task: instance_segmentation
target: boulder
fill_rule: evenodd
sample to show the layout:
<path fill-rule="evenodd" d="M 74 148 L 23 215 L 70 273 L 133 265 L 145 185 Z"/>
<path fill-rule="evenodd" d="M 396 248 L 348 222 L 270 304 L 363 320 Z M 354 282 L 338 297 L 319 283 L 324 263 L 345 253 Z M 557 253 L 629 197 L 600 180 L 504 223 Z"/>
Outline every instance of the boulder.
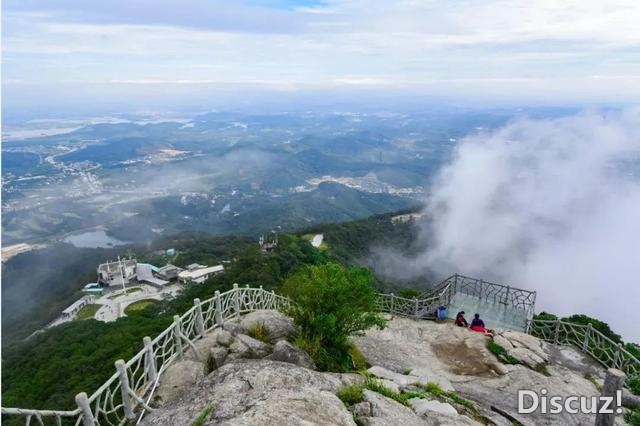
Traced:
<path fill-rule="evenodd" d="M 289 338 L 294 336 L 296 331 L 292 319 L 277 311 L 269 310 L 258 310 L 245 315 L 242 319 L 240 325 L 247 330 L 256 324 L 263 324 L 267 331 L 269 336 L 269 340 L 273 343 L 279 340 Z"/>
<path fill-rule="evenodd" d="M 213 407 L 208 416 L 206 424 L 236 425 L 295 424 L 320 425 L 355 425 L 351 414 L 335 394 L 341 387 L 355 383 L 361 380 L 360 376 L 353 374 L 321 373 L 292 364 L 260 359 L 258 360 L 241 360 L 228 363 L 216 370 L 193 386 L 178 400 L 147 415 L 142 421 L 142 425 L 161 425 L 184 426 L 191 425 L 200 413 L 208 407 Z"/>
<path fill-rule="evenodd" d="M 409 385 L 416 383 L 420 383 L 420 378 L 416 376 L 410 375 L 405 375 L 398 373 L 392 371 L 380 366 L 373 366 L 367 370 L 369 373 L 379 378 L 389 380 L 397 384 L 401 389 Z"/>
<path fill-rule="evenodd" d="M 163 406 L 171 403 L 175 401 L 184 394 L 189 392 L 190 389 L 195 386 L 196 382 L 205 376 L 205 367 L 203 363 L 189 360 L 183 360 L 175 363 L 169 366 L 163 373 L 160 380 L 159 385 L 154 395 L 154 403 L 158 406 Z"/>
<path fill-rule="evenodd" d="M 224 330 L 219 330 L 216 334 L 216 341 L 219 345 L 227 347 L 231 345 L 234 339 L 233 335 L 229 331 L 222 329 Z"/>
<path fill-rule="evenodd" d="M 207 335 L 202 339 L 195 341 L 194 345 L 196 352 L 189 345 L 189 349 L 185 353 L 185 359 L 188 360 L 200 362 L 207 366 L 207 371 L 204 372 L 207 373 L 210 371 L 211 362 L 210 355 L 211 357 L 210 349 L 216 345 L 216 336 L 212 333 Z"/>
<path fill-rule="evenodd" d="M 370 402 L 365 401 L 358 403 L 354 404 L 351 408 L 351 410 L 353 414 L 359 417 L 370 417 L 372 414 L 372 407 Z"/>
<path fill-rule="evenodd" d="M 284 340 L 279 340 L 274 346 L 272 354 L 267 357 L 267 359 L 295 364 L 304 368 L 315 369 L 315 365 L 312 359 L 307 353 Z"/>
<path fill-rule="evenodd" d="M 458 414 L 456 410 L 452 405 L 438 401 L 434 400 L 429 400 L 418 398 L 413 398 L 408 401 L 411 406 L 418 415 L 426 415 L 437 414 L 442 415 L 455 416 Z"/>
<path fill-rule="evenodd" d="M 446 378 L 443 374 L 434 372 L 432 369 L 424 368 L 418 368 L 410 370 L 410 375 L 419 377 L 419 384 L 433 383 L 437 384 L 440 388 L 446 391 L 451 392 L 455 391 L 454 387 L 450 380 Z"/>
<path fill-rule="evenodd" d="M 414 426 L 423 426 L 427 423 L 411 409 L 391 399 L 370 390 L 364 390 L 364 398 L 366 402 L 370 403 L 371 407 L 371 417 L 359 417 L 363 424 L 370 426 L 386 426 L 391 425 Z"/>
<path fill-rule="evenodd" d="M 494 342 L 505 348 L 508 354 L 516 358 L 525 365 L 531 368 L 535 368 L 541 364 L 546 364 L 549 360 L 549 354 L 544 348 L 543 343 L 538 339 L 530 335 L 514 331 L 507 330 L 502 331 L 493 338 Z"/>
<path fill-rule="evenodd" d="M 239 323 L 231 321 L 227 321 L 223 323 L 222 328 L 223 330 L 227 331 L 232 334 L 231 335 L 235 336 L 239 334 L 245 334 L 247 331 L 247 329 L 241 326 Z"/>
<path fill-rule="evenodd" d="M 230 345 L 229 350 L 233 357 L 234 358 L 261 358 L 270 354 L 272 350 L 271 346 L 265 343 L 244 334 L 235 335 L 235 341 Z"/>
<path fill-rule="evenodd" d="M 226 359 L 227 355 L 229 351 L 226 347 L 222 347 L 218 346 L 219 347 L 214 347 L 210 349 L 210 367 L 209 371 L 219 368 L 223 365 Z"/>

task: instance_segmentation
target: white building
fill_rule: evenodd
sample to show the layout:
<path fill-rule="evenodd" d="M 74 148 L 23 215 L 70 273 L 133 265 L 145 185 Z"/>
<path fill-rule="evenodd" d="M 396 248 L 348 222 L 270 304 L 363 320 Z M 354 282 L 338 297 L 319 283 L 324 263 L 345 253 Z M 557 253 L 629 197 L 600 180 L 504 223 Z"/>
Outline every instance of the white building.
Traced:
<path fill-rule="evenodd" d="M 187 283 L 191 282 L 198 283 L 203 283 L 210 277 L 221 273 L 225 270 L 223 265 L 218 265 L 209 267 L 198 265 L 202 267 L 187 270 L 183 271 L 178 274 L 178 278 L 181 283 Z"/>
<path fill-rule="evenodd" d="M 94 303 L 95 299 L 94 296 L 87 295 L 78 300 L 68 307 L 62 311 L 62 318 L 74 318 L 81 309 L 85 306 Z"/>

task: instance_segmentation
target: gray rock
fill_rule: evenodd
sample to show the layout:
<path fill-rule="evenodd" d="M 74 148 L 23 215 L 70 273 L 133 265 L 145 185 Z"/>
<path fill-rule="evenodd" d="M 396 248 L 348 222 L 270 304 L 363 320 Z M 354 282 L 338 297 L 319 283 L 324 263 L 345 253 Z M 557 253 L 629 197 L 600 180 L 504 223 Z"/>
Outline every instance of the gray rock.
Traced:
<path fill-rule="evenodd" d="M 365 401 L 358 403 L 354 404 L 351 408 L 351 410 L 356 416 L 361 417 L 370 417 L 372 414 L 372 407 L 370 402 Z"/>
<path fill-rule="evenodd" d="M 566 347 L 546 345 L 534 337 L 508 333 L 509 341 L 521 347 L 535 348 L 531 352 L 539 355 L 541 350 L 550 354 L 547 368 L 551 376 L 546 376 L 522 365 L 507 365 L 500 363 L 486 347 L 488 339 L 481 334 L 447 324 L 428 321 L 417 321 L 397 317 L 390 321 L 384 330 L 370 329 L 362 336 L 353 337 L 355 342 L 369 363 L 394 371 L 411 370 L 413 374 L 424 369 L 418 376 L 426 376 L 428 380 L 430 371 L 449 380 L 459 395 L 475 402 L 481 412 L 496 412 L 492 407 L 507 413 L 525 424 L 572 425 L 594 424 L 593 415 L 561 413 L 552 415 L 535 412 L 525 416 L 517 413 L 519 389 L 548 390 L 548 395 L 567 397 L 571 395 L 598 396 L 599 392 L 584 376 L 585 371 L 596 376 L 603 376 L 603 368 L 575 351 Z"/>
<path fill-rule="evenodd" d="M 414 426 L 423 426 L 427 423 L 409 408 L 391 399 L 370 390 L 365 390 L 364 395 L 365 401 L 371 404 L 371 417 L 359 417 L 364 424 L 371 426 L 386 426 L 391 425 Z"/>
<path fill-rule="evenodd" d="M 236 336 L 234 341 L 229 348 L 231 353 L 235 359 L 240 358 L 261 358 L 270 354 L 272 350 L 271 346 L 249 336 L 242 334 Z"/>
<path fill-rule="evenodd" d="M 454 416 L 458 414 L 456 410 L 452 405 L 434 400 L 429 400 L 418 398 L 413 398 L 408 401 L 411 406 L 418 415 L 427 415 L 436 414 Z"/>
<path fill-rule="evenodd" d="M 234 339 L 233 335 L 229 331 L 222 329 L 224 330 L 218 330 L 217 334 L 216 335 L 216 340 L 217 344 L 228 347 L 229 346 L 230 346 Z"/>
<path fill-rule="evenodd" d="M 371 367 L 367 371 L 371 374 L 379 378 L 386 379 L 391 381 L 395 383 L 401 388 L 416 383 L 420 383 L 420 378 L 416 376 L 410 375 L 405 375 L 398 373 L 392 371 L 380 366 L 376 365 Z"/>
<path fill-rule="evenodd" d="M 354 425 L 351 414 L 335 394 L 342 387 L 362 380 L 358 375 L 352 374 L 321 373 L 291 364 L 261 359 L 259 360 L 245 360 L 228 363 L 213 372 L 190 388 L 183 398 L 166 407 L 161 408 L 147 415 L 142 421 L 143 425 L 160 425 L 185 426 L 190 425 L 207 406 L 214 407 L 207 420 L 207 424 L 239 425 L 294 424 L 321 425 Z"/>
<path fill-rule="evenodd" d="M 223 365 L 226 359 L 229 350 L 225 347 L 221 347 L 217 346 L 219 347 L 214 347 L 210 349 L 210 361 L 211 363 L 209 371 L 219 368 Z"/>
<path fill-rule="evenodd" d="M 154 403 L 159 406 L 163 406 L 173 402 L 180 398 L 183 394 L 188 393 L 191 388 L 200 380 L 205 376 L 205 367 L 203 363 L 189 360 L 183 360 L 175 363 L 169 366 L 164 372 L 161 377 L 158 388 L 154 395 Z"/>
<path fill-rule="evenodd" d="M 307 353 L 284 340 L 279 340 L 274 346 L 272 354 L 267 357 L 268 359 L 295 364 L 305 368 L 315 369 L 315 365 L 312 359 Z"/>
<path fill-rule="evenodd" d="M 622 404 L 624 407 L 631 408 L 636 408 L 640 407 L 640 396 L 632 394 L 628 389 L 624 388 L 622 391 Z"/>
<path fill-rule="evenodd" d="M 249 329 L 256 324 L 262 323 L 268 332 L 269 338 L 272 343 L 282 339 L 286 339 L 295 335 L 296 330 L 294 325 L 292 319 L 277 311 L 269 310 L 259 310 L 250 313 L 243 317 L 240 324 L 244 328 L 248 330 Z"/>
<path fill-rule="evenodd" d="M 223 330 L 227 331 L 232 334 L 231 335 L 235 336 L 239 334 L 245 334 L 247 331 L 247 329 L 243 327 L 239 324 L 235 322 L 229 321 L 226 322 L 224 322 L 222 326 Z"/>
<path fill-rule="evenodd" d="M 216 345 L 216 336 L 212 333 L 203 338 L 194 342 L 196 352 L 194 352 L 193 348 L 189 347 L 185 354 L 185 359 L 200 362 L 204 364 L 207 368 L 206 374 L 211 370 L 211 366 L 212 362 L 210 357 L 211 357 L 210 349 Z"/>
<path fill-rule="evenodd" d="M 410 375 L 419 377 L 419 384 L 433 383 L 437 384 L 443 390 L 451 392 L 455 391 L 454 387 L 450 380 L 446 378 L 443 374 L 434 372 L 432 369 L 426 368 L 419 368 L 410 370 Z"/>
<path fill-rule="evenodd" d="M 507 330 L 502 331 L 493 338 L 494 342 L 505 348 L 508 354 L 516 358 L 526 365 L 531 368 L 535 368 L 540 365 L 546 363 L 549 359 L 549 354 L 540 340 L 532 336 L 519 332 Z"/>

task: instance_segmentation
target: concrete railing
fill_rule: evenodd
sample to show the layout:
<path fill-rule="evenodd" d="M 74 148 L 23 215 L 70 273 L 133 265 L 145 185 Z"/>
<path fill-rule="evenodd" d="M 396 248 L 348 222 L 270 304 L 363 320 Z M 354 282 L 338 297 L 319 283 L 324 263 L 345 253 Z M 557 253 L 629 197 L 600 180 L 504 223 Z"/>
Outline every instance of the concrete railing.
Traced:
<path fill-rule="evenodd" d="M 227 320 L 238 318 L 241 314 L 262 309 L 278 309 L 289 303 L 288 299 L 259 288 L 240 288 L 235 283 L 233 289 L 223 293 L 216 292 L 214 297 L 203 301 L 194 299 L 194 306 L 181 316 L 176 315 L 172 324 L 153 340 L 148 337 L 143 338 L 143 348 L 128 361 L 120 360 L 115 362 L 115 373 L 90 396 L 83 392 L 76 395 L 77 409 L 68 411 L 40 410 L 1 407 L 2 416 L 23 416 L 26 425 L 35 424 L 39 425 L 52 424 L 56 425 L 69 424 L 89 426 L 100 425 L 122 425 L 140 420 L 145 411 L 153 411 L 149 404 L 164 370 L 174 361 L 183 359 L 186 350 L 212 330 L 220 326 Z"/>
<path fill-rule="evenodd" d="M 120 360 L 115 362 L 116 372 L 90 396 L 83 392 L 76 395 L 77 408 L 71 411 L 37 410 L 14 408 L 1 408 L 2 415 L 22 416 L 27 426 L 35 420 L 35 424 L 115 425 L 122 425 L 140 420 L 146 411 L 153 411 L 149 404 L 163 372 L 172 362 L 183 358 L 185 351 L 199 339 L 228 320 L 238 318 L 241 314 L 262 309 L 279 309 L 289 303 L 288 299 L 259 288 L 240 288 L 235 283 L 233 289 L 223 293 L 216 292 L 214 297 L 204 301 L 194 300 L 194 306 L 181 316 L 175 316 L 172 324 L 153 340 L 148 337 L 143 338 L 144 348 L 128 361 Z M 456 274 L 446 279 L 421 298 L 408 299 L 389 294 L 377 294 L 377 302 L 379 311 L 414 318 L 433 318 L 438 306 L 447 306 L 457 291 L 493 303 L 501 303 L 517 309 L 522 309 L 532 316 L 535 303 L 535 292 L 500 285 Z M 618 368 L 631 376 L 640 373 L 640 361 L 618 344 L 591 327 L 559 321 L 549 321 L 528 319 L 527 331 L 544 340 L 558 344 L 573 345 L 591 356 L 606 367 Z"/>
<path fill-rule="evenodd" d="M 640 375 L 640 361 L 624 348 L 622 344 L 615 342 L 594 328 L 591 324 L 585 325 L 557 320 L 536 320 L 530 320 L 529 332 L 534 336 L 551 343 L 558 345 L 570 345 L 575 347 L 587 354 L 607 368 L 614 368 L 623 371 L 628 376 Z"/>

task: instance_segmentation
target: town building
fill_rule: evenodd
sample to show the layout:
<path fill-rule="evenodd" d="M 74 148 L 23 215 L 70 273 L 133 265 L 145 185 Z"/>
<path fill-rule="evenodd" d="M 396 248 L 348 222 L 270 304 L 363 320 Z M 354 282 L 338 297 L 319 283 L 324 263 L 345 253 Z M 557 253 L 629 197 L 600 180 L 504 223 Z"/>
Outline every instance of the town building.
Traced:
<path fill-rule="evenodd" d="M 222 273 L 224 270 L 224 265 L 219 265 L 208 267 L 203 265 L 193 264 L 187 267 L 187 270 L 180 272 L 178 276 L 179 281 L 184 284 L 189 283 L 203 283 L 212 276 Z"/>

